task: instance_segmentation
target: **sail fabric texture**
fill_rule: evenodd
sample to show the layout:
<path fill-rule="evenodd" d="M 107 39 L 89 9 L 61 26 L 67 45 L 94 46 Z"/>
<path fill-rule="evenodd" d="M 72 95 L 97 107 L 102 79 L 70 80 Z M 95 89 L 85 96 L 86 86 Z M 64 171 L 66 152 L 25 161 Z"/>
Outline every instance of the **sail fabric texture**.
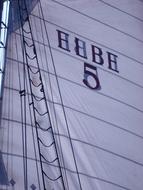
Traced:
<path fill-rule="evenodd" d="M 44 190 L 43 181 L 47 190 L 106 190 L 142 190 L 143 186 L 142 178 L 143 174 L 143 130 L 142 126 L 143 120 L 143 104 L 141 100 L 143 95 L 143 65 L 142 50 L 143 46 L 142 31 L 143 25 L 142 2 L 125 0 L 120 2 L 111 0 L 110 1 L 90 0 L 40 0 L 30 14 L 29 18 L 32 36 L 26 18 L 23 26 L 27 33 L 23 39 L 22 27 L 9 34 L 6 62 L 5 82 L 3 100 L 3 107 L 1 123 L 1 137 L 0 148 L 8 178 L 9 184 L 0 184 L 1 189 L 13 189 L 18 190 L 35 189 Z M 32 72 L 28 76 L 27 59 L 27 55 L 32 57 L 36 54 L 43 80 L 33 73 L 39 72 L 36 59 L 31 59 L 28 63 Z M 44 88 L 48 107 L 49 117 L 41 115 L 48 110 L 46 110 L 45 102 L 39 103 L 42 98 L 43 87 Z M 32 96 L 39 101 L 34 100 L 35 111 L 32 110 Z M 36 86 L 32 88 L 32 94 L 30 86 L 31 82 Z M 52 124 L 53 133 L 48 129 Z M 33 39 L 36 48 L 33 50 Z M 53 145 L 53 134 L 56 142 Z M 42 81 L 42 89 L 39 83 Z"/>

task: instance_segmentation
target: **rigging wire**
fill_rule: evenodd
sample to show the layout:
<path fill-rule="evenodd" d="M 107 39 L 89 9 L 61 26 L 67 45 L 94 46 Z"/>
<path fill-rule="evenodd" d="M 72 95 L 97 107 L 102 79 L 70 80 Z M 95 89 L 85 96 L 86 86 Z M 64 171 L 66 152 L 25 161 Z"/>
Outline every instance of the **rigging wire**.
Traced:
<path fill-rule="evenodd" d="M 20 0 L 18 0 L 18 5 L 20 20 L 20 25 L 22 29 L 21 36 L 22 36 L 21 39 L 22 37 L 21 41 L 24 46 L 23 42 L 24 44 L 25 38 L 24 40 L 23 26 L 23 22 L 21 13 L 20 8 L 21 10 Z M 44 185 L 44 181 L 43 176 L 42 174 L 43 183 Z M 23 47 L 23 51 L 25 51 L 25 47 Z M 39 149 L 39 143 L 38 145 L 38 151 Z M 27 63 L 27 58 L 26 60 L 26 65 Z M 45 190 L 45 184 L 44 186 L 44 190 Z M 37 131 L 36 129 L 36 133 L 37 135 Z M 41 167 L 42 169 L 42 166 L 40 163 Z M 41 164 L 41 159 L 40 162 Z"/>
<path fill-rule="evenodd" d="M 25 145 L 25 163 L 26 177 L 26 190 L 28 190 L 28 168 L 27 163 L 28 165 L 27 160 L 27 124 L 26 126 L 27 120 L 27 116 L 26 112 L 27 114 L 26 109 L 27 109 L 26 102 L 26 70 L 24 60 L 24 49 L 22 46 L 23 60 L 23 76 L 24 90 L 24 94 L 25 92 L 24 97 L 24 123 L 25 135 L 24 133 L 25 137 L 24 135 Z"/>
<path fill-rule="evenodd" d="M 54 101 L 54 99 L 51 80 L 50 76 L 49 67 L 49 65 L 48 67 L 49 63 L 47 57 L 46 48 L 44 44 L 44 33 L 42 23 L 42 19 L 40 17 L 41 14 L 39 13 L 41 12 L 40 9 L 40 5 L 38 2 L 38 11 L 40 22 L 40 26 L 41 30 L 42 38 L 44 49 L 45 56 L 46 66 L 48 73 L 47 72 L 49 82 L 49 86 L 51 93 L 53 107 L 55 118 L 55 123 L 56 121 L 55 125 L 56 123 L 57 132 L 59 135 L 59 130 L 57 118 L 55 106 Z M 59 153 L 61 156 L 61 161 L 63 165 L 63 168 L 65 168 L 65 163 L 63 153 L 61 141 L 60 136 L 57 136 L 59 141 L 59 146 L 57 142 L 57 148 L 59 149 Z M 67 177 L 66 170 L 63 169 L 65 177 L 65 180 L 67 185 L 67 189 L 69 189 L 68 181 Z M 38 40 L 37 30 L 34 31 L 36 31 L 37 38 Z M 41 49 L 39 47 L 40 52 L 40 56 L 41 54 Z M 44 67 L 42 63 L 43 68 L 44 70 Z M 35 27 L 36 25 L 34 21 Z M 34 28 L 36 29 L 36 27 Z"/>
<path fill-rule="evenodd" d="M 24 112 L 25 107 L 23 107 L 23 96 L 27 95 L 25 93 L 25 88 L 23 91 L 22 84 L 21 74 L 19 64 L 17 61 L 18 67 L 18 71 L 19 83 L 20 90 L 19 92 L 20 96 L 21 112 L 21 116 L 22 132 L 22 139 L 23 155 L 23 159 L 24 175 L 24 182 L 25 190 L 27 190 L 27 173 L 26 158 L 27 160 L 25 152 L 26 151 L 25 148 L 25 142 L 26 144 L 25 139 L 26 141 L 25 137 L 26 133 L 25 135 L 25 125 L 26 127 L 25 119 L 24 114 L 25 116 L 25 110 Z M 18 47 L 16 42 L 16 49 L 17 59 L 18 61 Z M 24 64 L 24 55 L 22 52 L 23 57 L 22 55 L 23 61 L 23 66 Z M 23 49 L 22 44 L 21 42 L 22 51 L 23 53 Z M 15 37 L 15 41 L 17 41 L 16 38 L 16 34 Z M 20 34 L 21 34 L 21 30 L 19 29 Z M 24 65 L 23 68 L 24 70 Z M 23 79 L 25 80 L 24 77 Z"/>
<path fill-rule="evenodd" d="M 23 106 L 24 112 L 24 138 L 25 156 L 24 154 L 25 158 L 25 185 L 26 183 L 25 189 L 28 190 L 28 168 L 27 164 L 28 166 L 27 153 L 27 124 L 26 126 L 27 120 L 27 113 L 26 98 L 26 73 L 25 58 L 24 47 L 22 43 L 21 44 L 22 51 L 23 65 L 23 69 L 22 67 L 23 73 L 23 87 L 22 92 L 23 90 L 22 94 L 19 94 L 23 97 L 24 101 L 23 99 L 24 108 Z M 20 31 L 21 33 L 21 30 Z"/>
<path fill-rule="evenodd" d="M 42 9 L 41 0 L 38 2 L 40 2 L 40 6 L 42 15 L 42 18 L 44 22 L 44 25 L 45 29 L 48 42 L 49 46 L 50 53 L 53 66 L 55 74 L 56 79 L 59 92 L 61 103 L 63 111 L 66 124 L 69 137 L 70 145 L 71 143 L 71 148 L 73 155 L 73 157 L 75 165 L 76 171 L 78 178 L 80 189 L 82 190 L 82 187 L 79 173 L 77 164 L 75 155 L 74 151 L 74 147 L 73 146 L 71 137 L 70 132 L 70 131 L 67 118 L 66 112 L 64 106 L 62 95 L 59 82 L 56 69 L 54 61 L 53 53 L 52 52 L 51 45 L 48 32 L 46 26 L 45 20 L 44 18 L 44 14 Z"/>
<path fill-rule="evenodd" d="M 11 124 L 11 135 L 12 139 L 11 142 L 12 140 L 11 145 L 11 152 L 13 155 L 14 152 L 14 148 L 13 150 L 14 146 L 14 137 L 13 139 L 14 135 L 13 137 L 14 133 L 14 126 L 12 121 Z M 14 107 L 14 100 L 13 102 L 14 98 L 14 92 L 12 89 L 11 107 L 12 107 L 11 115 L 11 119 L 13 119 L 13 115 L 14 109 L 13 111 Z M 12 64 L 12 69 L 11 74 L 12 72 L 11 83 L 11 88 L 13 89 L 14 88 L 14 84 L 13 83 L 14 78 L 13 75 L 14 77 L 13 73 L 14 69 L 14 65 L 12 63 L 11 66 Z M 14 176 L 14 170 L 12 169 L 14 169 L 13 165 L 14 167 L 13 161 L 13 157 L 11 157 L 11 176 L 13 180 Z"/>
<path fill-rule="evenodd" d="M 41 190 L 40 176 L 39 173 L 38 164 L 38 160 L 36 150 L 36 145 L 34 135 L 34 128 L 32 122 L 33 124 L 32 119 L 32 112 L 30 108 L 30 107 L 29 105 L 30 119 L 32 130 L 32 134 L 34 149 L 35 158 L 36 166 L 37 174 L 38 182 L 39 190 Z M 28 85 L 27 76 L 26 78 L 26 87 L 28 93 Z M 30 106 L 30 98 L 27 92 L 28 99 L 28 103 Z"/>
<path fill-rule="evenodd" d="M 37 57 L 36 50 L 35 48 L 35 52 L 34 52 L 37 63 L 37 66 L 39 70 L 39 74 L 40 78 L 38 78 L 42 81 L 41 73 L 40 70 L 39 63 Z M 44 176 L 44 171 L 43 169 L 41 157 L 40 156 L 40 160 L 42 172 L 42 177 L 43 181 L 44 189 L 46 189 L 45 185 Z M 31 26 L 30 23 L 28 13 L 26 6 L 26 2 L 24 0 L 25 6 L 25 8 L 27 13 L 27 17 L 26 19 L 28 22 L 30 30 L 31 31 Z M 43 92 L 45 100 L 46 108 L 48 111 L 48 106 L 46 100 L 45 92 L 42 84 L 42 88 L 41 92 Z M 20 16 L 22 28 L 23 30 L 23 25 L 22 20 L 23 22 L 23 18 L 20 11 Z M 34 106 L 33 107 L 34 120 L 36 121 L 36 118 Z M 64 189 L 65 189 L 64 184 L 64 182 L 62 176 L 63 175 L 60 175 L 61 176 L 57 178 L 57 179 L 61 177 Z M 28 58 L 29 58 L 26 53 L 26 62 L 27 66 L 29 64 L 28 62 Z M 31 36 L 33 43 L 34 47 L 35 46 L 34 44 L 34 40 L 33 37 L 32 32 L 31 32 Z M 61 171 L 61 169 L 59 159 L 58 160 L 59 167 L 60 173 L 62 174 Z M 22 29 L 22 33 L 23 41 L 24 43 L 24 32 Z M 50 124 L 51 126 L 51 121 L 50 119 L 49 112 L 47 112 L 49 119 Z M 39 154 L 40 152 L 40 145 L 38 140 L 38 144 Z M 28 76 L 29 78 L 30 79 L 30 72 L 28 69 Z M 19 7 L 19 11 L 21 7 L 20 6 L 20 1 L 18 0 Z M 38 138 L 38 130 L 36 126 L 36 132 Z M 55 142 L 54 133 L 53 135 L 53 130 L 50 131 L 52 131 L 52 135 L 54 139 Z M 30 83 L 30 89 L 32 92 L 32 86 L 31 86 L 32 84 Z M 25 43 L 24 46 L 25 53 L 27 52 L 26 50 Z M 55 145 L 55 150 L 57 155 L 58 155 L 57 152 L 56 146 Z M 33 97 L 31 97 L 32 99 L 33 104 L 34 102 Z M 31 81 L 29 80 L 29 82 Z"/>
<path fill-rule="evenodd" d="M 39 190 L 41 189 L 40 180 L 39 172 L 38 165 L 38 161 L 36 151 L 36 146 L 34 138 L 34 127 L 32 125 L 32 116 L 31 109 L 29 109 L 30 115 L 30 120 L 32 129 L 32 133 L 34 148 L 35 159 L 36 158 L 35 160 L 36 164 L 37 175 L 38 181 Z M 21 75 L 19 64 L 17 61 L 18 67 L 18 71 L 19 81 L 20 87 L 20 91 L 23 91 L 21 89 L 23 88 L 21 88 L 20 73 Z M 28 85 L 27 78 L 25 75 L 26 81 L 26 89 L 28 93 Z M 19 60 L 18 55 L 18 51 L 17 42 L 16 44 L 16 48 L 17 56 L 17 60 Z M 30 99 L 28 94 L 27 92 L 28 99 L 28 103 L 30 103 Z M 15 42 L 16 40 L 16 33 L 15 35 Z M 22 44 L 22 38 L 21 40 L 21 46 Z M 25 62 L 22 63 L 25 64 Z M 20 33 L 20 30 L 19 31 Z M 20 36 L 21 38 L 21 35 Z"/>
<path fill-rule="evenodd" d="M 20 96 L 20 100 L 21 114 L 21 118 L 22 132 L 22 143 L 23 157 L 23 163 L 24 171 L 23 169 L 24 175 L 24 187 L 25 185 L 25 162 L 24 151 L 25 153 L 24 148 L 24 137 L 23 139 L 24 135 L 24 131 L 23 120 L 23 108 L 22 110 L 23 106 L 22 101 L 22 96 Z M 20 71 L 19 64 L 17 61 L 18 66 L 18 76 L 19 82 L 20 92 L 22 88 L 21 86 Z M 18 61 L 18 52 L 17 41 L 16 43 L 16 51 L 17 59 Z M 16 34 L 15 36 L 15 42 L 16 40 Z"/>
<path fill-rule="evenodd" d="M 14 141 L 13 136 L 14 132 L 13 134 L 14 128 L 13 123 L 10 122 L 10 133 L 11 137 L 10 148 L 11 153 L 13 153 L 13 147 Z M 9 74 L 9 81 L 10 79 L 9 83 L 9 87 L 13 88 L 13 68 L 14 64 L 13 66 L 12 62 L 8 62 L 10 63 L 9 65 L 10 73 L 12 74 Z M 12 120 L 13 116 L 13 90 L 10 90 L 11 95 L 10 102 L 11 107 L 9 108 L 10 112 L 10 117 Z M 11 158 L 10 162 L 11 168 L 11 173 L 10 175 L 12 179 L 14 177 L 13 168 L 13 158 L 11 155 L 10 159 Z M 10 46 L 13 46 L 13 42 L 11 39 L 12 43 L 11 42 Z"/>
<path fill-rule="evenodd" d="M 8 121 L 7 128 L 7 152 L 11 151 L 10 150 L 10 121 Z M 11 102 L 11 91 L 8 91 L 8 96 L 7 94 L 8 98 L 7 96 L 8 101 L 7 110 L 8 108 L 8 112 L 7 115 L 8 113 L 8 118 L 10 118 L 10 113 L 11 105 L 10 100 Z M 9 64 L 8 75 L 8 85 L 10 88 L 11 74 L 11 64 Z M 7 173 L 9 173 L 9 157 L 7 154 L 7 159 L 6 163 Z M 8 189 L 8 183 L 6 186 L 6 189 Z"/>

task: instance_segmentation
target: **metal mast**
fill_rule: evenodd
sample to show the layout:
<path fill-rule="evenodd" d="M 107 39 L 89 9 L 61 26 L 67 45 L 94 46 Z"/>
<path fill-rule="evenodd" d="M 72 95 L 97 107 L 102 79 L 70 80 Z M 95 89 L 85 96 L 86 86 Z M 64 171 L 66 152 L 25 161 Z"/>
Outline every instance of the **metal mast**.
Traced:
<path fill-rule="evenodd" d="M 4 76 L 5 66 L 5 62 L 6 46 L 7 42 L 8 26 L 9 17 L 10 5 L 10 0 L 5 0 L 3 1 L 2 10 L 1 18 L 0 29 L 0 118 L 1 116 L 2 102 L 3 88 Z"/>

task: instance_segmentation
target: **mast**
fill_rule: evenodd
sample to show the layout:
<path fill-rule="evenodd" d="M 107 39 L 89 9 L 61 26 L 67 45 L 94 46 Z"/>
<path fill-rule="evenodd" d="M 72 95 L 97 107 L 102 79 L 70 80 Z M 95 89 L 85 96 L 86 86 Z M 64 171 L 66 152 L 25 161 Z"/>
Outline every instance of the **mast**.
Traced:
<path fill-rule="evenodd" d="M 0 25 L 0 122 L 1 120 L 1 114 L 2 104 L 3 88 L 4 78 L 5 66 L 5 62 L 6 50 L 7 44 L 8 28 L 10 7 L 10 0 L 5 0 L 1 2 L 2 6 L 1 20 Z"/>
<path fill-rule="evenodd" d="M 5 0 L 0 2 L 0 133 L 2 132 L 1 119 L 2 109 L 2 105 L 4 84 L 5 71 L 6 63 L 6 59 L 5 61 L 6 55 L 7 42 L 8 30 L 9 17 L 10 7 L 10 2 L 9 0 Z M 8 179 L 7 173 L 3 159 L 3 157 L 1 151 L 1 146 L 0 149 L 0 173 L 1 171 L 0 178 L 0 184 L 7 185 L 9 184 Z"/>

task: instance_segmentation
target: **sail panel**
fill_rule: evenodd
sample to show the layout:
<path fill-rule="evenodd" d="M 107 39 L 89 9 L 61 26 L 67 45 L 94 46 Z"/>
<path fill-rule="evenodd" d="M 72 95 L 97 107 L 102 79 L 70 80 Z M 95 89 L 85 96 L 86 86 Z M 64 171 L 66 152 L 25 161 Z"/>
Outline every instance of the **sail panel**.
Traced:
<path fill-rule="evenodd" d="M 44 14 L 44 19 L 53 22 L 58 25 L 60 22 L 60 27 L 62 27 L 66 28 L 71 31 L 75 32 L 81 35 L 94 41 L 97 41 L 102 44 L 106 46 L 116 50 L 128 56 L 132 56 L 137 59 L 137 60 L 142 61 L 142 57 L 141 57 L 139 52 L 141 51 L 142 43 L 140 40 L 133 38 L 135 37 L 130 34 L 132 33 L 126 34 L 126 30 L 122 29 L 122 33 L 116 29 L 112 28 L 112 24 L 110 28 L 110 26 L 106 25 L 106 23 L 98 21 L 88 17 L 90 15 L 84 15 L 77 10 L 75 9 L 73 10 L 69 7 L 65 7 L 65 2 L 64 4 L 60 4 L 56 1 L 47 1 L 42 3 L 42 7 Z M 132 18 L 131 16 L 130 21 L 126 22 L 127 25 L 131 23 Z M 47 7 L 49 8 L 49 12 L 47 14 Z M 112 36 L 115 36 L 114 40 L 112 40 Z M 88 25 L 92 26 L 91 27 L 87 29 Z M 112 12 L 110 12 L 111 16 L 108 17 L 112 17 Z M 90 4 L 91 10 L 92 8 L 92 4 Z M 55 10 L 56 14 L 52 14 Z M 132 31 L 135 30 L 133 26 Z M 121 41 L 125 41 L 122 44 Z M 73 7 L 74 5 L 75 1 L 74 3 L 73 1 Z M 80 8 L 82 6 L 79 6 L 79 10 Z M 131 48 L 128 48 L 128 44 L 129 46 Z M 71 18 L 71 14 L 72 16 L 72 21 Z M 63 17 L 64 15 L 64 19 L 63 21 Z M 136 23 L 136 19 L 134 22 Z M 34 14 L 36 14 L 35 11 Z M 107 36 L 108 38 L 105 37 Z"/>
<path fill-rule="evenodd" d="M 44 183 L 47 190 L 52 190 L 56 189 L 63 190 L 106 190 L 142 190 L 143 184 L 141 178 L 143 174 L 143 132 L 142 128 L 143 118 L 143 105 L 141 101 L 143 93 L 142 72 L 143 72 L 142 63 L 142 15 L 141 8 L 142 4 L 139 0 L 131 3 L 127 0 L 123 1 L 120 6 L 118 1 L 82 0 L 75 1 L 55 0 L 42 0 L 38 2 L 29 16 L 30 26 L 32 30 L 29 30 L 29 22 L 26 21 L 22 26 L 9 35 L 7 53 L 5 81 L 1 126 L 2 136 L 0 145 L 6 171 L 8 175 L 9 185 L 0 188 L 28 190 L 29 189 L 44 189 Z M 44 90 L 45 96 L 42 95 Z M 23 32 L 24 29 L 28 33 Z"/>

